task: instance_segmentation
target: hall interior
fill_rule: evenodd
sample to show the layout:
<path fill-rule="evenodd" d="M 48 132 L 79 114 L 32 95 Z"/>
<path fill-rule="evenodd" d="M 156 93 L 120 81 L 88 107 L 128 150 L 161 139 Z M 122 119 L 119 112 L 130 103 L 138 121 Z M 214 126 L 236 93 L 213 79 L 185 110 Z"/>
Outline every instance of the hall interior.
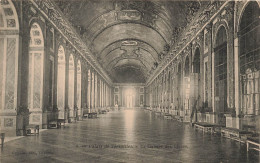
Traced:
<path fill-rule="evenodd" d="M 160 130 L 157 125 L 167 123 L 168 129 L 161 130 L 170 135 L 173 131 L 171 124 L 181 131 L 180 136 L 185 137 L 186 130 L 188 136 L 193 136 L 190 130 L 197 129 L 205 133 L 215 134 L 243 144 L 249 149 L 242 147 L 231 149 L 237 152 L 242 152 L 242 156 L 247 155 L 242 151 L 260 151 L 260 76 L 260 2 L 251 0 L 247 1 L 238 1 L 228 0 L 224 1 L 206 0 L 187 1 L 173 0 L 0 0 L 0 126 L 1 140 L 5 139 L 7 151 L 14 149 L 15 143 L 22 148 L 21 140 L 28 141 L 34 137 L 23 137 L 37 134 L 48 140 L 46 133 L 55 134 L 75 131 L 81 133 L 88 130 L 101 134 L 97 129 L 106 130 L 104 126 L 88 126 L 94 121 L 100 124 L 103 118 L 108 123 L 112 120 L 115 128 L 128 130 L 129 126 L 121 126 L 115 123 L 113 117 L 120 122 L 127 121 L 127 117 L 123 120 L 124 115 L 134 116 L 133 123 L 141 128 L 146 122 L 136 119 L 137 115 L 147 120 L 148 125 L 155 125 L 156 130 Z M 247 160 L 236 155 L 233 161 L 241 159 L 245 162 L 260 161 L 253 155 Z M 125 135 L 126 143 L 123 138 L 118 143 L 126 144 L 133 141 L 140 142 Z M 186 160 L 187 162 L 198 161 L 203 158 L 193 156 L 196 160 L 179 158 L 179 162 Z M 4 161 L 8 161 L 7 157 L 13 157 L 3 152 Z M 137 150 L 129 148 L 129 152 L 134 156 Z M 197 145 L 191 137 L 191 144 Z M 163 163 L 163 157 L 156 160 Z M 48 142 L 40 140 L 41 145 Z M 11 161 L 21 160 L 21 158 L 15 158 Z M 145 139 L 145 132 L 140 139 Z M 167 155 L 166 162 L 171 162 Z M 114 161 L 122 162 L 123 158 Z M 156 118 L 161 119 L 168 122 L 162 122 Z M 217 157 L 216 161 L 224 161 Z M 147 126 L 152 130 L 154 126 Z M 226 149 L 220 148 L 222 153 Z M 139 161 L 133 158 L 132 162 Z M 149 122 L 152 120 L 159 124 Z M 163 144 L 167 143 L 158 139 Z M 167 136 L 161 138 L 166 140 Z M 147 156 L 141 152 L 143 157 Z"/>

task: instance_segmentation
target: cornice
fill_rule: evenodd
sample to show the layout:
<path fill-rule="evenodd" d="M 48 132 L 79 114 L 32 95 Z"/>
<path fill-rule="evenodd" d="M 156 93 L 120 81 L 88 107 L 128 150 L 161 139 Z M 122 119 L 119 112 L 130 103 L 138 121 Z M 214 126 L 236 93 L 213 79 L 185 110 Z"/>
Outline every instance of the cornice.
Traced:
<path fill-rule="evenodd" d="M 146 83 L 146 86 L 149 86 L 154 79 L 168 67 L 170 63 L 177 59 L 181 56 L 184 49 L 192 43 L 192 41 L 196 39 L 205 28 L 227 5 L 231 0 L 227 0 L 229 1 L 214 1 L 210 3 L 207 7 L 207 9 L 205 8 L 198 13 L 195 17 L 194 21 L 191 22 L 186 28 L 180 36 L 180 39 L 174 43 L 171 47 L 169 52 L 168 55 L 170 54 L 171 58 L 170 61 L 167 61 L 168 57 L 164 58 L 158 66 L 156 70 L 154 72 L 149 78 Z"/>
<path fill-rule="evenodd" d="M 60 33 L 78 52 L 88 63 L 89 64 L 105 79 L 112 85 L 113 83 L 111 79 L 101 66 L 97 60 L 96 57 L 91 54 L 89 49 L 87 46 L 77 33 L 73 26 L 70 23 L 65 17 L 57 6 L 50 0 L 30 0 L 32 3 L 46 18 Z"/>

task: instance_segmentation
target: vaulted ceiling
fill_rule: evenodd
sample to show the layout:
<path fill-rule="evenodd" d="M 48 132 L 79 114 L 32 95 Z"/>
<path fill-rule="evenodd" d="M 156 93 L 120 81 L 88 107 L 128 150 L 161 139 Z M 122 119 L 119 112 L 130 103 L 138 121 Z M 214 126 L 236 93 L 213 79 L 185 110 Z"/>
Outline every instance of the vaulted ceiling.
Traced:
<path fill-rule="evenodd" d="M 167 53 L 175 38 L 180 30 L 185 27 L 205 2 L 193 1 L 168 1 L 164 0 L 160 1 L 153 1 L 141 0 L 137 1 L 123 0 L 119 1 L 115 0 L 58 0 L 55 2 L 88 46 L 93 54 L 111 77 L 114 82 L 120 83 L 124 82 L 145 83 L 149 76 L 156 68 L 161 59 L 161 56 Z"/>

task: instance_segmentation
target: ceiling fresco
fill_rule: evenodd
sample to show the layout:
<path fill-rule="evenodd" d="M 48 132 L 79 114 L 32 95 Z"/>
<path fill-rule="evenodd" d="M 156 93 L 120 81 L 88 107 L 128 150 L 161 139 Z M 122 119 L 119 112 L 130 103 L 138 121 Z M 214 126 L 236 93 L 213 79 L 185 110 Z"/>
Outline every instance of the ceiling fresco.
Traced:
<path fill-rule="evenodd" d="M 165 1 L 149 1 L 111 0 L 55 0 L 56 4 L 75 28 L 77 32 L 103 67 L 111 77 L 114 82 L 120 83 L 122 82 L 145 83 L 160 62 L 164 54 L 168 53 L 170 47 L 174 42 L 183 28 L 187 25 L 202 6 L 206 4 L 206 2 L 192 1 Z"/>

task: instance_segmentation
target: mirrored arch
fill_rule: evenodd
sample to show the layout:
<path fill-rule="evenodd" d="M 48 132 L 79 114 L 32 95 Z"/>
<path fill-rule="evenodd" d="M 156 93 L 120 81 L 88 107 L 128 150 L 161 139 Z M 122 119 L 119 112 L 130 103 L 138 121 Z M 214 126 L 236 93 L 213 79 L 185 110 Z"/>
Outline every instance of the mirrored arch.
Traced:
<path fill-rule="evenodd" d="M 75 76 L 75 72 L 74 57 L 72 54 L 70 54 L 69 59 L 69 72 L 68 76 L 69 74 L 68 85 L 68 105 L 70 112 L 69 111 L 69 116 L 70 118 L 75 117 L 74 108 L 74 97 L 75 89 L 74 91 L 75 84 L 74 86 L 75 80 L 74 81 Z"/>
<path fill-rule="evenodd" d="M 43 80 L 44 60 L 44 40 L 43 36 L 42 31 L 38 23 L 34 22 L 31 26 L 30 32 L 29 53 L 29 62 L 28 83 L 28 106 L 30 110 L 41 110 L 42 108 L 43 88 Z"/>
<path fill-rule="evenodd" d="M 77 101 L 77 106 L 79 111 L 78 112 L 78 116 L 82 115 L 81 114 L 81 106 L 82 108 L 81 103 L 81 95 L 82 97 L 81 91 L 82 93 L 81 87 L 81 83 L 82 75 L 81 68 L 81 64 L 80 60 L 78 60 L 77 65 L 77 99 L 76 97 Z"/>
<path fill-rule="evenodd" d="M 260 27 L 260 23 L 259 16 L 260 16 L 259 9 L 260 11 L 259 5 L 256 1 L 252 1 L 247 4 L 242 14 L 241 21 L 239 25 L 239 59 L 241 86 L 242 93 L 241 98 L 241 106 L 243 114 L 249 114 L 260 115 L 260 107 L 259 103 L 260 99 L 260 93 L 256 90 L 259 86 L 260 62 L 260 39 L 259 35 Z"/>
<path fill-rule="evenodd" d="M 227 102 L 227 35 L 226 30 L 224 26 L 220 26 L 217 32 L 216 39 L 216 43 L 214 49 L 214 71 L 215 99 L 215 110 L 220 113 L 224 113 L 228 111 Z M 223 125 L 226 125 L 224 116 L 223 116 L 219 118 L 219 123 Z"/>
<path fill-rule="evenodd" d="M 65 72 L 66 65 L 66 61 L 64 48 L 61 44 L 58 49 L 58 56 L 57 79 L 57 105 L 59 112 L 59 119 L 65 119 L 65 84 L 66 70 Z"/>

